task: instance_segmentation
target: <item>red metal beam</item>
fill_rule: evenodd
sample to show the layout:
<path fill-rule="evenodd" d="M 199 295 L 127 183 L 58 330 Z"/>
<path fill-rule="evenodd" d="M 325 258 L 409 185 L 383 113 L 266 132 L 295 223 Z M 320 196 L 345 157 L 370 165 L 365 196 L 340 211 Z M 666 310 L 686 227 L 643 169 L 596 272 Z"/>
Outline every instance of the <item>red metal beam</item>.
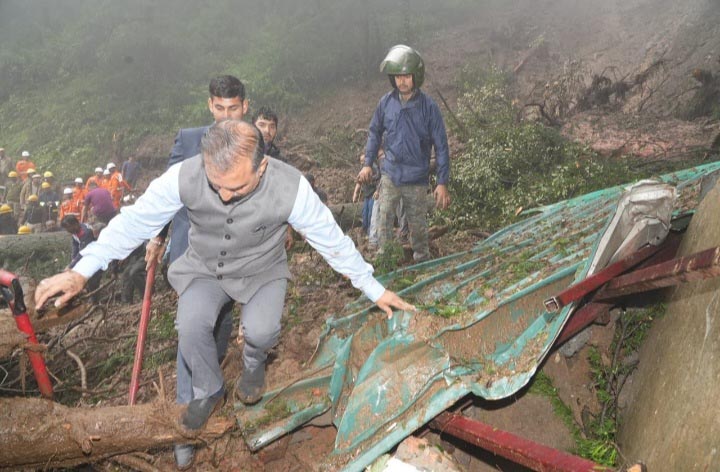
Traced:
<path fill-rule="evenodd" d="M 615 305 L 610 301 L 601 301 L 597 293 L 590 301 L 582 306 L 573 313 L 554 344 L 555 348 L 559 346 L 589 325 L 608 312 Z M 641 268 L 648 267 L 652 267 L 672 259 L 677 252 L 682 236 L 671 232 L 658 251 L 637 266 Z M 622 275 L 621 276 L 611 279 L 605 287 L 626 276 Z M 628 276 L 637 273 L 632 271 Z M 601 287 L 600 292 L 606 289 Z"/>
<path fill-rule="evenodd" d="M 612 280 L 595 295 L 594 300 L 607 300 L 631 294 L 643 292 L 687 282 L 695 281 L 720 276 L 720 247 L 716 247 L 692 255 L 675 259 L 632 272 L 628 274 L 617 277 Z"/>
<path fill-rule="evenodd" d="M 613 278 L 625 272 L 660 251 L 661 246 L 646 246 L 626 258 L 616 262 L 608 266 L 596 273 L 569 287 L 564 290 L 557 295 L 544 301 L 545 308 L 549 312 L 555 312 L 559 310 L 570 303 L 580 300 L 609 281 Z"/>
<path fill-rule="evenodd" d="M 547 472 L 588 472 L 609 471 L 610 469 L 593 462 L 549 447 L 526 439 L 509 432 L 503 431 L 478 421 L 467 418 L 461 415 L 444 412 L 439 415 L 430 423 L 430 427 L 443 433 L 451 435 L 536 471 Z"/>
<path fill-rule="evenodd" d="M 614 263 L 581 281 L 567 288 L 559 294 L 544 301 L 545 306 L 548 312 L 556 312 L 566 305 L 572 302 L 578 301 L 616 277 L 626 272 L 633 267 L 644 267 L 648 265 L 666 261 L 672 258 L 676 253 L 682 238 L 679 234 L 670 233 L 664 242 L 658 246 L 647 246 L 640 249 L 630 256 Z"/>
<path fill-rule="evenodd" d="M 592 323 L 598 318 L 609 311 L 615 305 L 611 303 L 590 302 L 584 305 L 573 314 L 563 328 L 554 345 L 556 347 L 562 344 Z"/>

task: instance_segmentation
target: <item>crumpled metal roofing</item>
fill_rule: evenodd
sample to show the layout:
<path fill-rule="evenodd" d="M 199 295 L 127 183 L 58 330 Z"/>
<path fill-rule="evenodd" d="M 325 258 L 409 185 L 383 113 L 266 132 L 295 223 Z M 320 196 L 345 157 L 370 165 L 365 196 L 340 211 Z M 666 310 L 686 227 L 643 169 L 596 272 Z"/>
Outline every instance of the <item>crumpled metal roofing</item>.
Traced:
<path fill-rule="evenodd" d="M 343 313 L 327 321 L 311 363 L 295 382 L 280 390 L 267 393 L 260 403 L 251 407 L 236 404 L 238 423 L 251 449 L 258 449 L 318 416 L 330 419 L 337 429 L 335 448 L 330 457 L 318 458 L 319 470 L 359 471 L 469 392 L 487 399 L 500 399 L 514 394 L 529 382 L 575 307 L 574 303 L 555 313 L 547 313 L 542 301 L 586 277 L 599 240 L 610 223 L 625 187 L 618 186 L 539 208 L 533 215 L 496 233 L 467 251 L 397 270 L 380 278 L 383 283 L 420 307 L 419 313 L 398 313 L 389 321 L 364 297 L 348 305 Z M 675 214 L 693 211 L 697 205 L 700 178 L 720 168 L 720 161 L 663 176 L 659 180 L 675 185 L 678 193 L 674 206 Z"/>

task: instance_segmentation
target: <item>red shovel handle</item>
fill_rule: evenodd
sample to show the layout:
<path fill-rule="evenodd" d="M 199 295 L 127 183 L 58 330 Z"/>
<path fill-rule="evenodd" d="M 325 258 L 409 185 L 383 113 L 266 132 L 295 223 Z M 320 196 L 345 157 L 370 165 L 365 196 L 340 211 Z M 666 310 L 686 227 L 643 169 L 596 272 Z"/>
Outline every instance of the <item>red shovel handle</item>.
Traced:
<path fill-rule="evenodd" d="M 129 390 L 129 405 L 135 405 L 137 393 L 139 388 L 139 379 L 142 368 L 146 335 L 151 313 L 150 311 L 157 263 L 157 259 L 153 258 L 148 269 L 147 274 L 140 321 L 136 346 L 135 355 Z"/>

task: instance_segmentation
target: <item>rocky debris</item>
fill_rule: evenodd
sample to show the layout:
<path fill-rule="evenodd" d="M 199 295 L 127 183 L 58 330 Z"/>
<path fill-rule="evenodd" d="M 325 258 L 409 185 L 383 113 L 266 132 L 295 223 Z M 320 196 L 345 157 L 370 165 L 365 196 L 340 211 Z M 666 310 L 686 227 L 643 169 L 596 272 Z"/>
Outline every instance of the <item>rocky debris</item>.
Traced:
<path fill-rule="evenodd" d="M 641 158 L 664 159 L 681 159 L 693 154 L 708 155 L 714 153 L 713 143 L 720 132 L 720 123 L 700 120 L 692 122 L 672 118 L 651 121 L 618 113 L 602 113 L 593 111 L 576 115 L 571 122 L 564 125 L 562 133 L 571 139 L 588 144 L 592 149 L 606 156 L 632 155 Z"/>
<path fill-rule="evenodd" d="M 400 443 L 395 454 L 391 457 L 387 456 L 382 457 L 376 462 L 383 467 L 376 469 L 372 466 L 370 470 L 380 472 L 412 472 L 431 471 L 464 472 L 464 469 L 451 455 L 432 444 L 427 439 L 411 436 Z"/>

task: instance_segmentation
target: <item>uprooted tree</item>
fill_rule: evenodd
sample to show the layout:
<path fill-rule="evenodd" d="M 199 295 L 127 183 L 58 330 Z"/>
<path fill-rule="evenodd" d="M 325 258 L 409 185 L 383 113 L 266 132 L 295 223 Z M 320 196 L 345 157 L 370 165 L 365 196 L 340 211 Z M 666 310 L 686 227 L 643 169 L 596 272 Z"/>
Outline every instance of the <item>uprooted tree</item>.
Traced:
<path fill-rule="evenodd" d="M 563 120 L 575 113 L 601 107 L 622 106 L 630 94 L 639 94 L 637 111 L 641 111 L 646 102 L 656 91 L 648 86 L 648 82 L 665 70 L 665 59 L 658 59 L 640 71 L 634 74 L 628 73 L 618 79 L 615 68 L 607 68 L 599 73 L 590 73 L 581 61 L 571 61 L 567 63 L 564 72 L 551 80 L 536 84 L 528 95 L 523 108 L 536 108 L 540 117 L 552 126 L 560 126 Z"/>

